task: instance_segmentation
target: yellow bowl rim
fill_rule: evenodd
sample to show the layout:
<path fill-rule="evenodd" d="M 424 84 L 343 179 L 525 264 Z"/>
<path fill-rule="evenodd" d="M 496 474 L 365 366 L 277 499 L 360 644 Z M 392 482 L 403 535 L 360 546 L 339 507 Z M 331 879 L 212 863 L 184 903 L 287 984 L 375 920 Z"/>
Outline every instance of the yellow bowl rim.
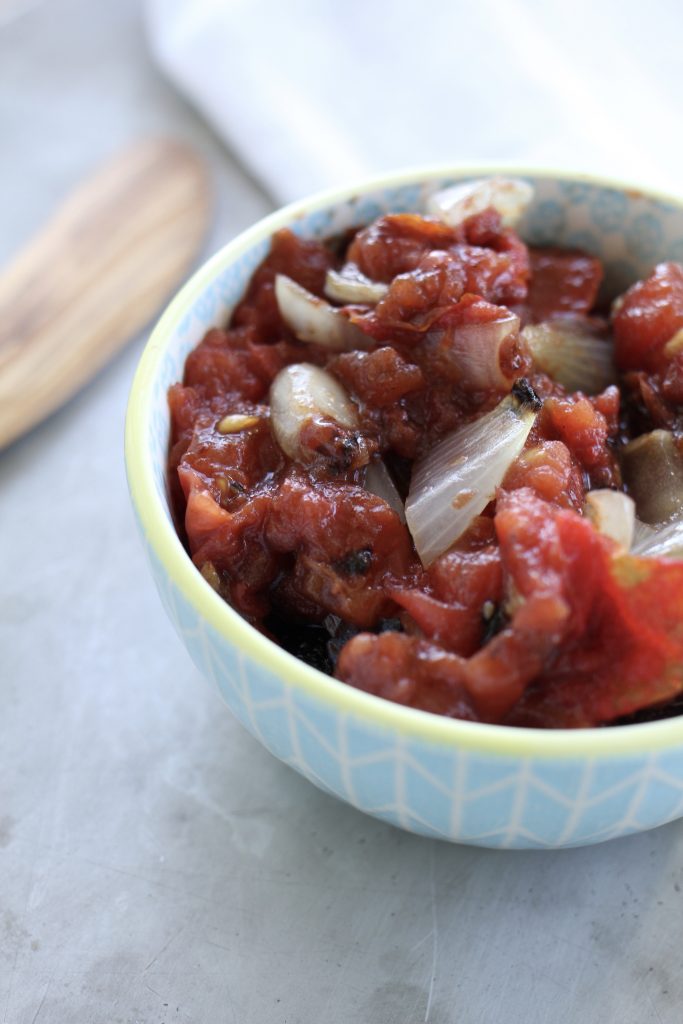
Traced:
<path fill-rule="evenodd" d="M 153 465 L 149 448 L 136 442 L 148 434 L 154 381 L 165 350 L 165 343 L 209 282 L 252 247 L 305 215 L 377 190 L 444 179 L 459 179 L 496 174 L 570 181 L 621 191 L 683 208 L 683 200 L 640 184 L 582 172 L 503 164 L 458 163 L 426 166 L 370 177 L 344 187 L 328 189 L 282 207 L 239 234 L 205 262 L 171 300 L 155 326 L 141 356 L 130 392 L 125 423 L 125 460 L 131 498 L 145 537 L 168 575 L 195 611 L 229 642 L 281 680 L 341 714 L 354 717 L 387 732 L 439 746 L 465 749 L 499 757 L 520 756 L 565 759 L 649 753 L 683 746 L 683 716 L 636 725 L 570 730 L 541 730 L 466 722 L 402 706 L 366 693 L 323 674 L 276 645 L 249 624 L 211 589 L 192 563 L 163 508 L 155 486 Z"/>

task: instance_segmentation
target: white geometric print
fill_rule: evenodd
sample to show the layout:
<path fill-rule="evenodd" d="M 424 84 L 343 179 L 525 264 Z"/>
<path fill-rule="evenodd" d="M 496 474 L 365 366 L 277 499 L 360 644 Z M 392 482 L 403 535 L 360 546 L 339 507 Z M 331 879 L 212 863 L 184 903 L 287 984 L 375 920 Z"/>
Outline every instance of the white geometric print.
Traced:
<path fill-rule="evenodd" d="M 661 755 L 565 759 L 517 759 L 440 746 L 416 737 L 407 739 L 316 700 L 270 674 L 200 619 L 149 551 L 154 573 L 168 614 L 200 670 L 216 686 L 242 723 L 265 747 L 320 788 L 364 812 L 413 832 L 468 844 L 505 848 L 556 848 L 589 844 L 648 829 L 683 816 L 683 752 L 668 750 Z"/>

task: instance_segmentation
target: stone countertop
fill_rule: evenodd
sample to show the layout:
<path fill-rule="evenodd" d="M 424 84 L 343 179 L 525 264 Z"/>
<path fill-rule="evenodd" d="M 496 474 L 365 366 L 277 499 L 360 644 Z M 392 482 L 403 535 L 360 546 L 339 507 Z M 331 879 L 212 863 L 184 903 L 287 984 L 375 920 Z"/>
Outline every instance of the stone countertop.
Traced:
<path fill-rule="evenodd" d="M 405 1024 L 606 1024 L 680 1024 L 683 1001 L 683 822 L 606 845 L 562 852 L 498 852 L 453 846 L 408 835 L 368 818 L 325 795 L 271 757 L 242 729 L 191 665 L 165 617 L 148 573 L 129 507 L 122 460 L 122 428 L 127 391 L 144 339 L 138 339 L 64 410 L 0 455 L 0 1015 L 3 1024 Z M 272 204 L 151 66 L 146 54 L 138 5 L 132 0 L 103 5 L 74 0 L 19 4 L 0 0 L 0 180 L 3 199 L 0 259 L 8 259 L 77 180 L 126 142 L 147 134 L 170 134 L 193 142 L 213 168 L 217 209 L 207 253 L 266 212 Z"/>

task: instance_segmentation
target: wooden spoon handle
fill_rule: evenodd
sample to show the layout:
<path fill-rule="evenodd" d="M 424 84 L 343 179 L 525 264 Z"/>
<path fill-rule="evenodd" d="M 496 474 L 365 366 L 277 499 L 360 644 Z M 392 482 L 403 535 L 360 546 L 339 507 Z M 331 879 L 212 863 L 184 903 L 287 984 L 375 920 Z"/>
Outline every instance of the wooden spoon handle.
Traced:
<path fill-rule="evenodd" d="M 38 423 L 79 390 L 108 360 L 148 323 L 191 266 L 205 233 L 209 208 L 209 190 L 204 167 L 191 150 L 167 139 L 141 142 L 113 159 L 73 192 L 46 225 L 0 275 L 0 449 Z"/>

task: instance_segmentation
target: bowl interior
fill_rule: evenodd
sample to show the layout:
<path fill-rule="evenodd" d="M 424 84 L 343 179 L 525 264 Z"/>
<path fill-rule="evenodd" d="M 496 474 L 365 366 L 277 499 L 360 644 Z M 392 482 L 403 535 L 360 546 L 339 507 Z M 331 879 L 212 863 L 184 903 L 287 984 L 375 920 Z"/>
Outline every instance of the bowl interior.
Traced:
<path fill-rule="evenodd" d="M 241 297 L 252 273 L 267 253 L 272 233 L 285 225 L 307 238 L 324 238 L 367 223 L 383 213 L 420 211 L 429 192 L 453 183 L 490 174 L 492 170 L 469 168 L 448 173 L 442 169 L 399 176 L 361 190 L 322 195 L 280 210 L 234 240 L 202 267 L 172 302 L 153 333 L 133 388 L 127 430 L 127 462 L 133 497 L 151 552 L 160 515 L 166 532 L 174 527 L 167 493 L 166 464 L 169 439 L 168 388 L 182 378 L 185 359 L 210 326 L 226 325 L 232 308 Z M 605 296 L 612 297 L 664 259 L 683 260 L 683 203 L 610 182 L 509 169 L 495 171 L 525 178 L 534 186 L 534 200 L 518 229 L 523 239 L 531 243 L 577 247 L 598 255 L 605 262 Z M 430 719 L 434 736 L 468 725 L 467 736 L 496 732 L 496 742 L 518 750 L 524 733 L 534 734 L 527 739 L 539 751 L 551 752 L 560 737 L 540 736 L 538 730 L 516 730 L 438 720 L 434 716 L 391 705 L 383 716 L 387 719 Z M 680 742 L 683 735 L 683 718 L 609 730 L 611 747 L 635 749 L 634 739 L 618 741 L 617 734 L 640 730 L 641 737 L 658 735 L 658 745 Z M 582 730 L 582 742 L 575 733 L 566 735 L 567 752 L 591 747 L 587 733 L 595 733 L 596 750 L 605 748 L 605 730 Z M 245 634 L 255 633 L 249 648 L 271 644 L 242 622 Z M 353 700 L 377 704 L 378 699 L 353 691 Z M 280 651 L 283 666 L 290 662 L 288 676 L 292 677 L 292 656 Z M 302 677 L 319 674 L 296 662 Z M 234 613 L 222 607 L 226 623 Z M 174 533 L 177 554 L 185 557 Z M 144 488 L 135 485 L 140 476 L 144 477 Z M 517 734 L 504 741 L 503 733 Z"/>

